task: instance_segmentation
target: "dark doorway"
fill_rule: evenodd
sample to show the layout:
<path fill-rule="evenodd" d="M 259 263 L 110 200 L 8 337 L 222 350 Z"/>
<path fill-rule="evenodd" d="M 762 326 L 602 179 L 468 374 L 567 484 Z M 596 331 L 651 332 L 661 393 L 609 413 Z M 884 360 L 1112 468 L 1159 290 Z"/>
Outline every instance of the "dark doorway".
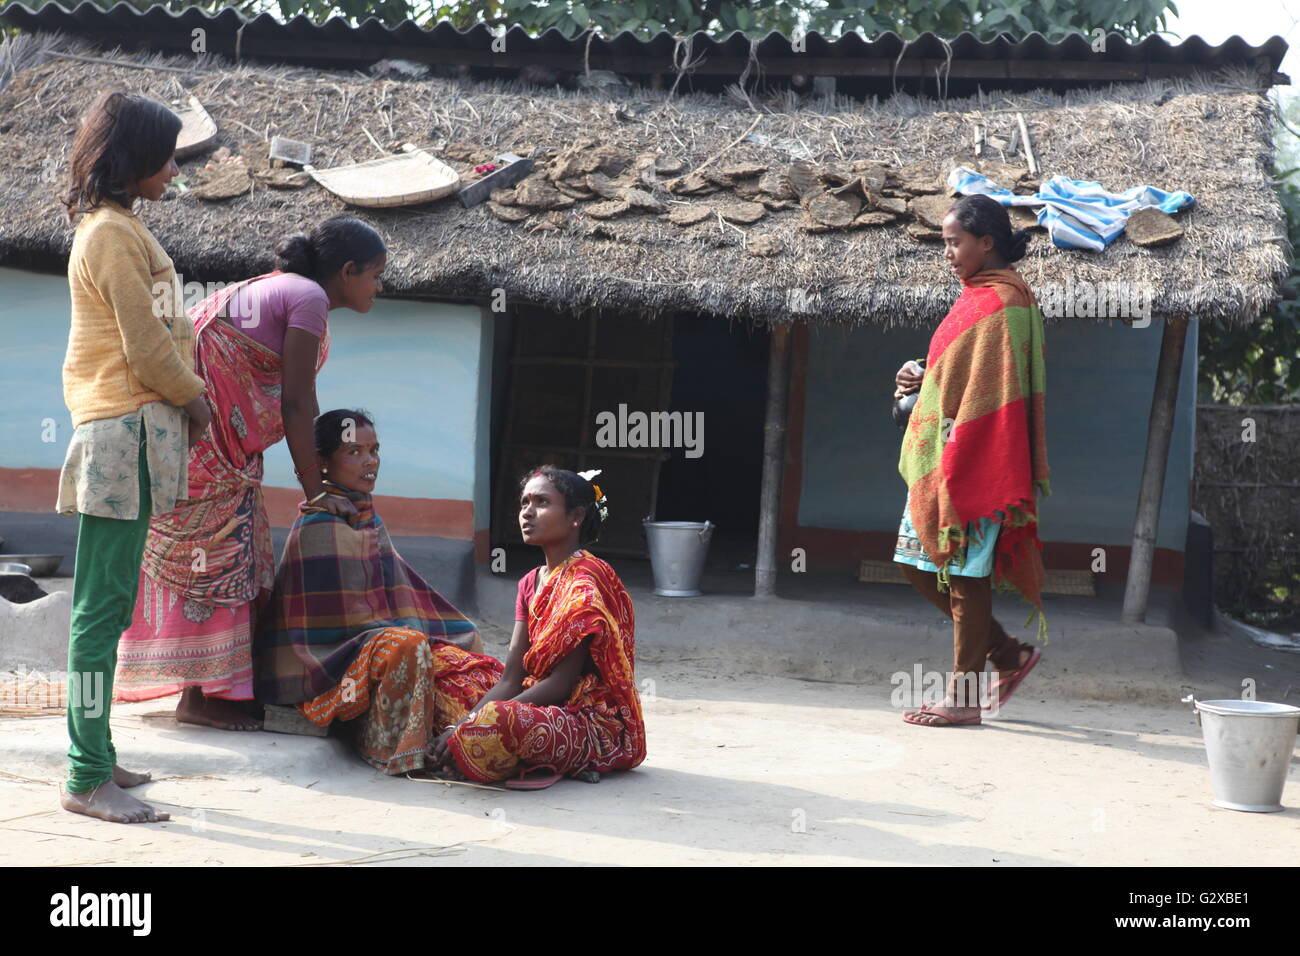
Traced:
<path fill-rule="evenodd" d="M 683 313 L 675 318 L 672 347 L 676 365 L 669 408 L 673 411 L 704 413 L 703 453 L 697 458 L 687 458 L 683 449 L 675 449 L 661 468 L 656 516 L 658 520 L 712 521 L 717 527 L 710 551 L 710 566 L 733 568 L 741 564 L 754 564 L 760 497 L 769 331 L 716 318 Z"/>
<path fill-rule="evenodd" d="M 611 314 L 564 314 L 522 305 L 515 311 L 509 361 L 509 382 L 495 468 L 491 544 L 508 546 L 520 543 L 518 524 L 518 478 L 529 468 L 546 462 L 575 471 L 600 469 L 599 483 L 611 494 L 610 520 L 601 531 L 599 552 L 639 556 L 646 554 L 642 519 L 655 510 L 660 465 L 672 450 L 638 440 L 625 445 L 618 433 L 612 446 L 598 425 L 598 416 L 630 411 L 642 416 L 667 410 L 673 373 L 671 319 Z"/>

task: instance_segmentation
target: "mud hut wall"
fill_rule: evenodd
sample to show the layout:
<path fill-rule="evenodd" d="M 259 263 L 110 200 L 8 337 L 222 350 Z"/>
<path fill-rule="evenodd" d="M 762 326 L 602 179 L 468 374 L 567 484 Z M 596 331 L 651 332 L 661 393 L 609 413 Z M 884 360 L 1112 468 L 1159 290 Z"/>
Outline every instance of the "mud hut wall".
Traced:
<path fill-rule="evenodd" d="M 341 308 L 330 313 L 331 351 L 318 379 L 319 408 L 363 408 L 373 414 L 382 448 L 378 499 L 383 517 L 403 553 L 430 580 L 470 581 L 475 532 L 487 527 L 487 433 L 490 404 L 481 398 L 491 379 L 492 335 L 491 318 L 476 306 L 381 298 L 365 316 Z M 6 411 L 0 422 L 0 532 L 10 553 L 73 553 L 76 522 L 53 513 L 58 476 L 71 434 L 71 421 L 63 401 L 60 372 L 66 346 L 70 303 L 66 277 L 0 266 L 0 341 L 6 342 L 0 373 L 7 394 Z M 287 528 L 302 498 L 284 442 L 266 451 L 265 495 L 273 526 Z M 472 598 L 472 590 L 462 586 L 461 602 Z M 71 572 L 70 556 L 63 572 Z"/>
<path fill-rule="evenodd" d="M 1143 463 L 1154 373 L 1164 324 L 1157 319 L 1144 329 L 1117 322 L 1054 321 L 1046 326 L 1048 454 L 1053 494 L 1041 503 L 1042 537 L 1048 543 L 1087 545 L 1060 553 L 1085 556 L 1092 547 L 1127 549 L 1130 545 Z M 888 415 L 894 376 L 903 361 L 926 355 L 929 329 L 862 327 L 849 330 L 822 326 L 809 328 L 801 461 L 802 471 L 798 518 L 799 527 L 884 535 L 882 542 L 897 531 L 907 489 L 896 469 L 901 434 Z M 1177 410 L 1161 509 L 1157 548 L 1182 552 L 1186 535 L 1195 415 L 1196 350 L 1190 333 L 1181 373 Z M 887 558 L 884 553 L 859 556 Z"/>

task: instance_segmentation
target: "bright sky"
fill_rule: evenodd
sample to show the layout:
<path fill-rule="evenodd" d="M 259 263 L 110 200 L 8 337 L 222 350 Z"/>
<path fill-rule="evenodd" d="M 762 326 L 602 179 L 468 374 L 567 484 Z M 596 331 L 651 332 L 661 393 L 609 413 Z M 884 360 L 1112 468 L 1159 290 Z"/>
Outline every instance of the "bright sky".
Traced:
<path fill-rule="evenodd" d="M 1208 43 L 1216 45 L 1236 34 L 1256 46 L 1274 35 L 1281 35 L 1290 45 L 1279 70 L 1291 77 L 1292 86 L 1275 88 L 1292 126 L 1296 126 L 1297 102 L 1300 97 L 1300 0 L 1174 0 L 1180 15 L 1170 18 L 1169 29 L 1178 39 L 1198 35 Z M 1295 138 L 1283 132 L 1279 134 L 1279 144 L 1283 152 L 1278 164 L 1285 167 L 1294 166 L 1300 156 Z"/>
<path fill-rule="evenodd" d="M 1281 66 L 1281 71 L 1292 76 L 1295 83 L 1300 83 L 1300 22 L 1300 0 L 1173 0 L 1180 14 L 1170 18 L 1169 29 L 1178 39 L 1197 35 L 1214 46 L 1234 35 L 1239 35 L 1249 43 L 1258 45 L 1274 35 L 1281 35 L 1291 46 Z"/>

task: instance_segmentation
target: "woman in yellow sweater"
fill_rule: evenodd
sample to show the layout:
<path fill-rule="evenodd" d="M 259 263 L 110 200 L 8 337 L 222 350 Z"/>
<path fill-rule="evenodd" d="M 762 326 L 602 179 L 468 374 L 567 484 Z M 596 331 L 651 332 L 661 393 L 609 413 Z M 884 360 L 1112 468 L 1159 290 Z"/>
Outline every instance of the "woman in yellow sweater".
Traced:
<path fill-rule="evenodd" d="M 57 511 L 80 514 L 68 657 L 69 774 L 61 802 L 65 809 L 116 822 L 156 822 L 169 817 L 125 792 L 150 778 L 118 767 L 108 724 L 119 636 L 132 621 L 142 553 L 151 515 L 170 511 L 187 492 L 187 453 L 211 422 L 202 379 L 194 372 L 194 331 L 179 299 L 173 262 L 133 211 L 136 199 L 159 200 L 178 171 L 173 153 L 182 122 L 164 106 L 140 96 L 114 92 L 101 94 L 82 118 L 69 159 L 71 184 L 64 202 L 75 228 L 68 269 L 72 305 L 69 343 L 63 367 L 64 396 L 75 428 L 61 476 Z"/>

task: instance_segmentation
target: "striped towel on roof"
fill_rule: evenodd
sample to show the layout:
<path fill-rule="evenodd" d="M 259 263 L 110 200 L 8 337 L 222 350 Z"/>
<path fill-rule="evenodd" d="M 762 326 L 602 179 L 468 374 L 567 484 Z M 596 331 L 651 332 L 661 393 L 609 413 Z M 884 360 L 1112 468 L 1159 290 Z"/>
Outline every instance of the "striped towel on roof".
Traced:
<path fill-rule="evenodd" d="M 1146 185 L 1135 186 L 1122 193 L 1109 192 L 1096 182 L 1073 180 L 1056 175 L 1042 183 L 1038 193 L 1031 195 L 1017 195 L 998 185 L 987 177 L 966 167 L 957 167 L 950 173 L 947 181 L 950 188 L 964 195 L 979 194 L 989 195 L 1005 206 L 1038 206 L 1037 216 L 1040 224 L 1046 228 L 1054 244 L 1062 248 L 1101 251 L 1124 230 L 1129 215 L 1139 209 L 1154 206 L 1169 215 L 1193 204 L 1194 198 L 1186 192 L 1168 192 Z"/>

